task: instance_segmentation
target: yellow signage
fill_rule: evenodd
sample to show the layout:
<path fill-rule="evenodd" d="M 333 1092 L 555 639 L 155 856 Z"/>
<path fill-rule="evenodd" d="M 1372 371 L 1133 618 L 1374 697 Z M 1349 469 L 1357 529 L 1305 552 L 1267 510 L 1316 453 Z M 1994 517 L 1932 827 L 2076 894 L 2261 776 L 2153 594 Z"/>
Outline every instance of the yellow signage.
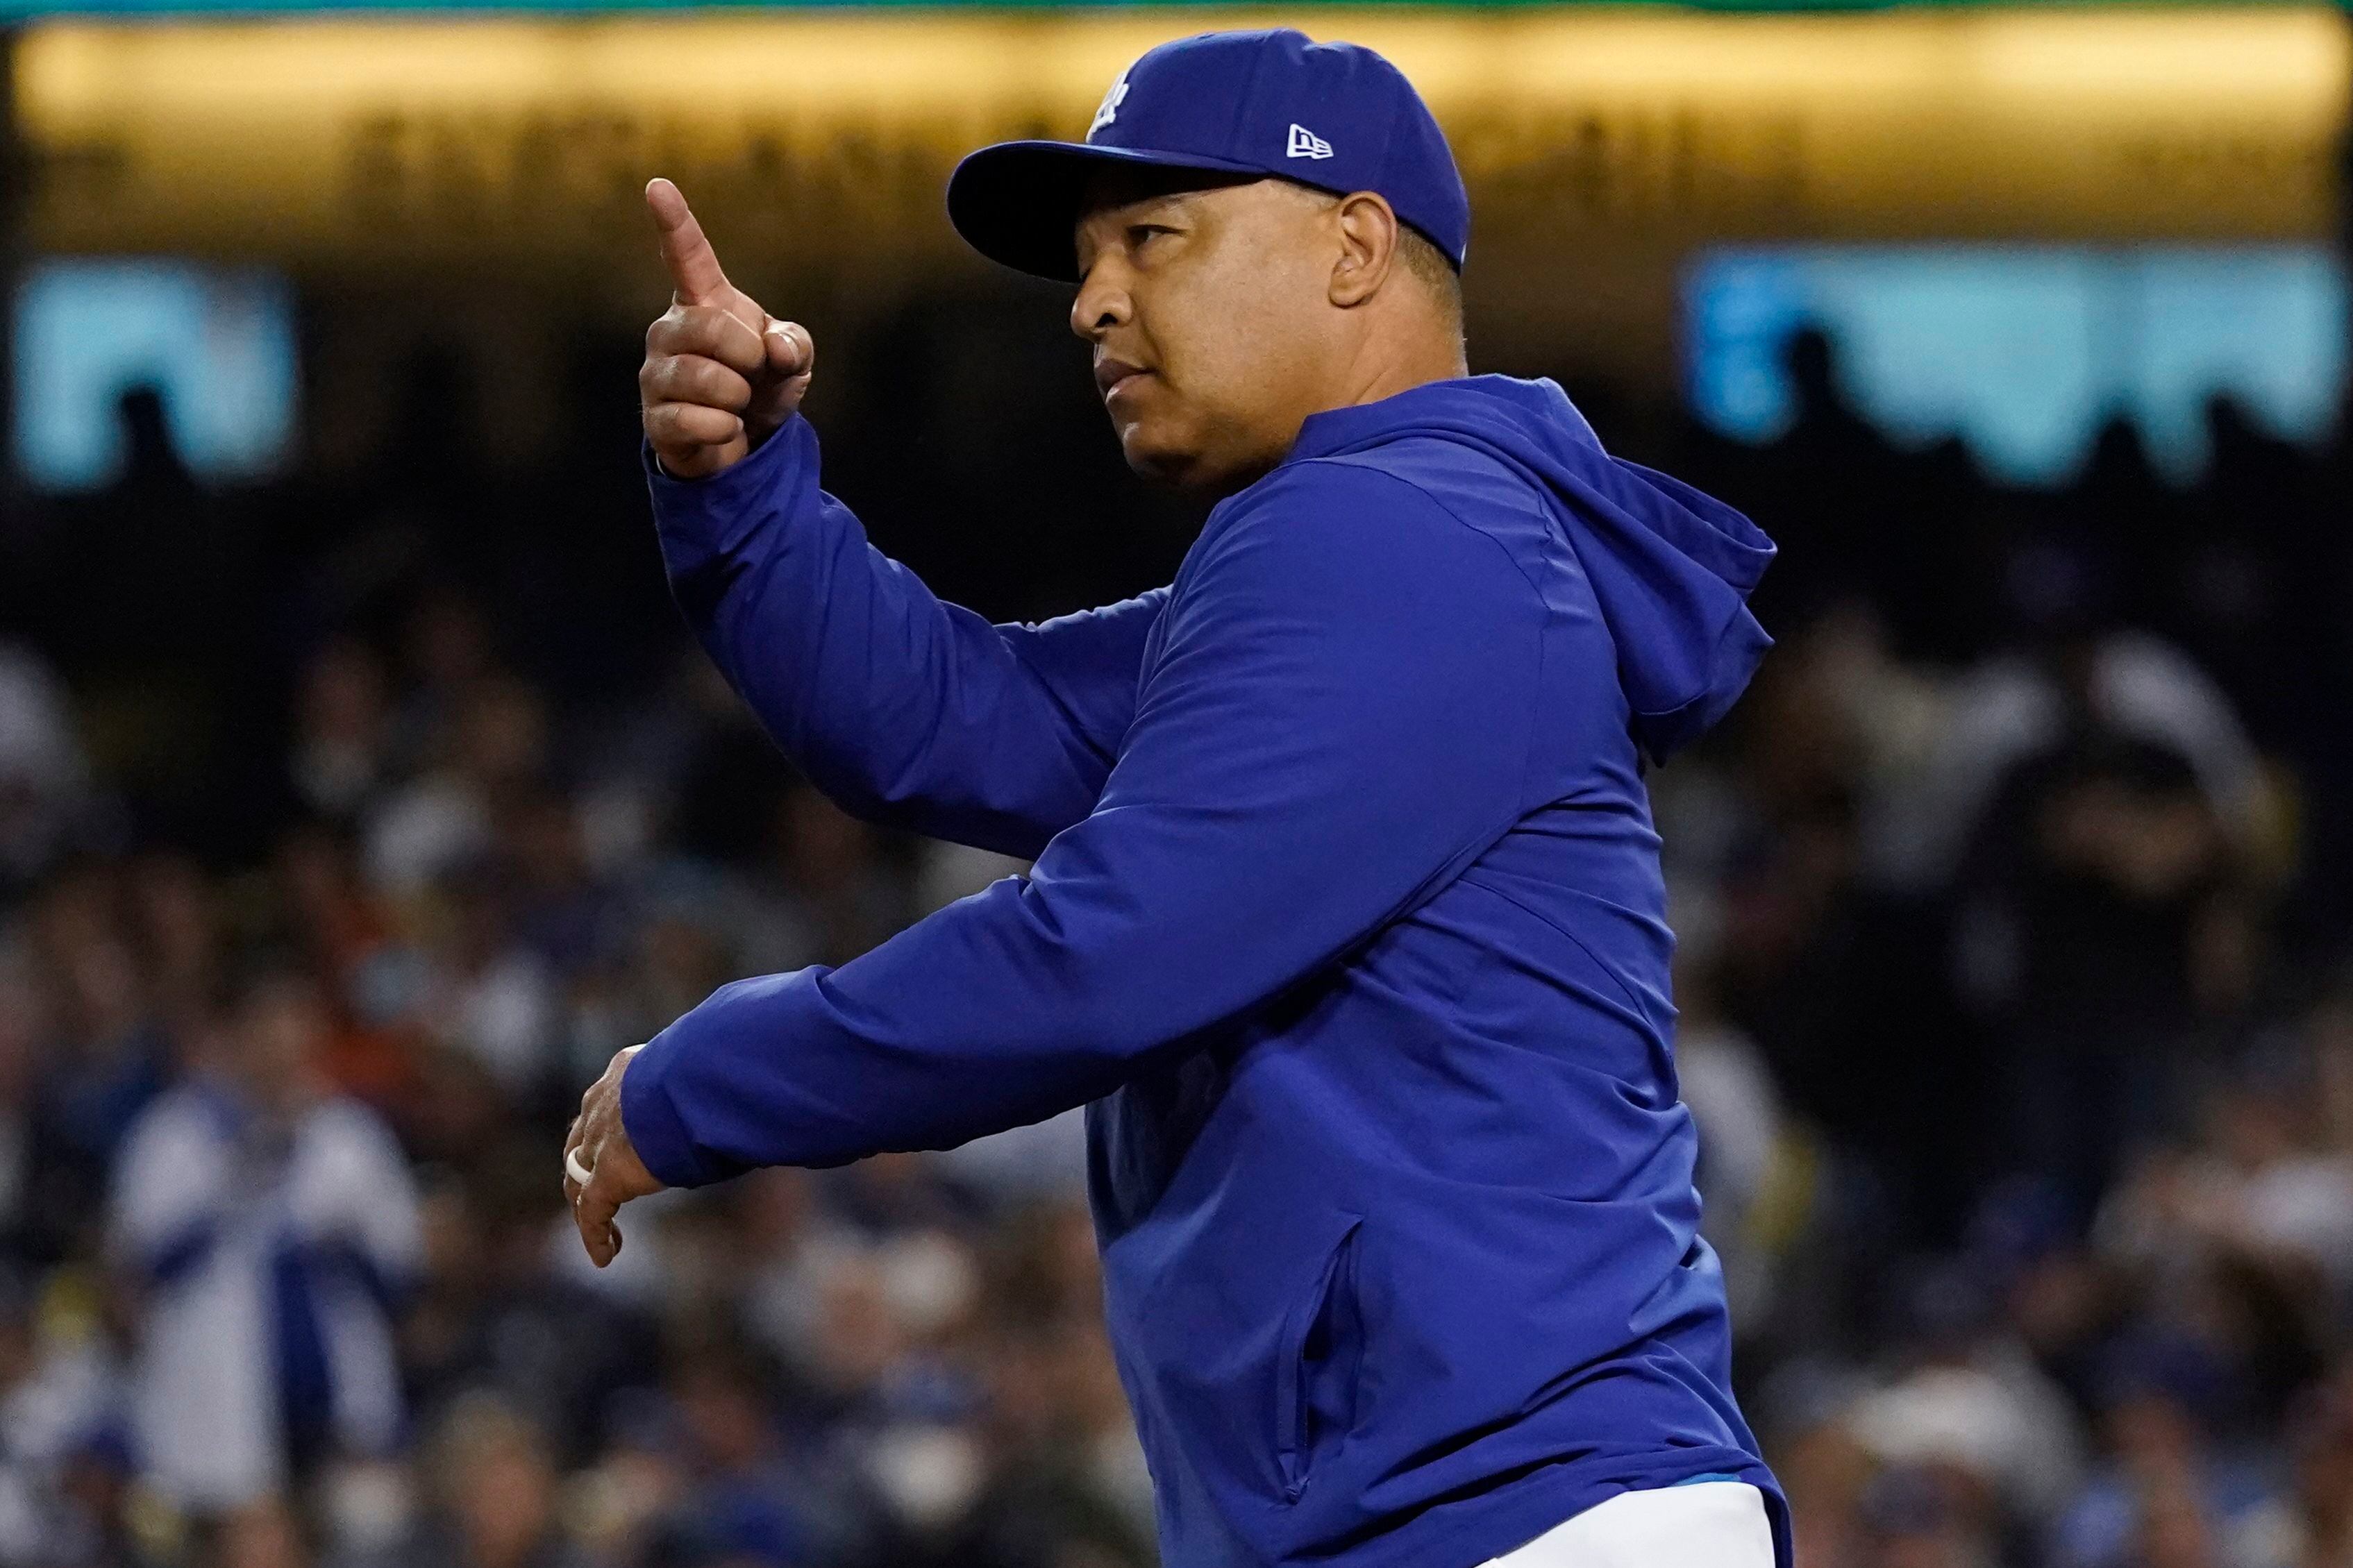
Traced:
<path fill-rule="evenodd" d="M 448 20 L 297 19 L 233 24 L 36 25 L 17 40 L 14 104 L 36 172 L 30 233 L 44 251 L 190 251 L 338 271 L 503 270 L 523 260 L 607 267 L 620 233 L 636 235 L 643 180 L 668 173 L 735 246 L 871 283 L 935 268 L 957 251 L 939 200 L 946 173 L 963 151 L 1005 136 L 1081 133 L 1107 83 L 1144 47 L 1189 30 L 1270 20 L 1263 13 L 1150 10 Z M 1491 257 L 1524 272 L 1578 247 L 1614 245 L 1662 253 L 1710 237 L 2316 238 L 2335 232 L 2337 141 L 2353 95 L 2348 17 L 2331 9 L 2166 9 L 1915 11 L 1832 16 L 1734 16 L 1618 10 L 1315 11 L 1311 30 L 1383 49 L 1419 84 L 1453 141 L 1474 197 L 1473 267 Z"/>

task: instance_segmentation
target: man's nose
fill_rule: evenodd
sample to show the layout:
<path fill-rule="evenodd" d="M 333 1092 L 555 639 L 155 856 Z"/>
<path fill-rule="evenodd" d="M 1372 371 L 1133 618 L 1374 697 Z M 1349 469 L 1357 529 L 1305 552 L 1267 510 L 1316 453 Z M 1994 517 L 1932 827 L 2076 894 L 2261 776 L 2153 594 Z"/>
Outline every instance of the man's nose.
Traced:
<path fill-rule="evenodd" d="M 1074 299 L 1070 319 L 1073 333 L 1092 342 L 1111 328 L 1127 322 L 1132 318 L 1132 300 L 1113 258 L 1099 258 L 1088 270 Z"/>

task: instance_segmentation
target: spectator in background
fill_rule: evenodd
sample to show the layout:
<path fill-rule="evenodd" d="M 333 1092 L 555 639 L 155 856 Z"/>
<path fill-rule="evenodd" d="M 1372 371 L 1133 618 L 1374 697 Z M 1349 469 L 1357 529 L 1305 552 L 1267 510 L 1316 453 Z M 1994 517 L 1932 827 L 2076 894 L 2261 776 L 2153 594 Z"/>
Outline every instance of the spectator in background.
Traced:
<path fill-rule="evenodd" d="M 2264 789 L 2255 753 L 2228 695 L 2182 650 L 2147 632 L 2112 627 L 2103 618 L 2108 592 L 2093 557 L 2052 545 L 2019 549 L 2010 563 L 2007 590 L 2011 614 L 2022 629 L 2016 642 L 1982 658 L 1951 687 L 1947 710 L 1926 766 L 1917 776 L 1919 795 L 1904 808 L 1912 827 L 1892 862 L 1910 880 L 1931 883 L 1953 873 L 1969 850 L 1969 835 L 1989 820 L 2004 781 L 2023 766 L 2092 732 L 2180 756 L 2232 842 L 2244 845 L 2258 833 Z"/>
<path fill-rule="evenodd" d="M 774 844 L 776 876 L 787 906 L 797 906 L 803 923 L 818 934 L 818 962 L 839 964 L 884 941 L 911 920 L 903 879 L 879 864 L 882 845 L 876 828 L 848 815 L 815 789 L 805 785 L 788 791 L 780 805 Z"/>
<path fill-rule="evenodd" d="M 329 1023 L 315 985 L 298 971 L 270 966 L 245 984 L 216 1056 L 140 1117 L 112 1187 L 111 1255 L 141 1304 L 133 1394 L 138 1443 L 151 1482 L 172 1500 L 200 1511 L 229 1511 L 285 1497 L 329 1459 L 387 1453 L 401 1437 L 402 1401 L 389 1310 L 419 1264 L 418 1215 L 410 1171 L 388 1131 L 371 1111 L 330 1091 L 319 1067 Z"/>
<path fill-rule="evenodd" d="M 170 1038 L 192 1038 L 202 1031 L 216 1005 L 221 981 L 221 918 L 216 885 L 190 856 L 159 849 L 140 856 L 128 865 L 124 890 L 128 924 L 144 969 L 158 1025 Z"/>
<path fill-rule="evenodd" d="M 2107 1457 L 2056 1527 L 2050 1557 L 2053 1568 L 2257 1568 L 2263 1551 L 2260 1534 L 2274 1510 L 2279 1478 L 2262 1451 L 2221 1441 L 2230 1394 L 2228 1370 L 2195 1342 L 2150 1334 L 2118 1347 L 2100 1424 Z"/>
<path fill-rule="evenodd" d="M 2004 1554 L 1997 1518 L 1973 1477 L 1947 1469 L 1895 1468 L 1873 1477 L 1861 1499 L 1862 1537 L 1871 1546 L 1855 1568 L 1997 1568 Z"/>
<path fill-rule="evenodd" d="M 2353 1163 L 2316 1144 L 2310 1088 L 2300 1074 L 2286 1078 L 2278 1065 L 2238 1064 L 2205 1091 L 2200 1144 L 2156 1149 L 2103 1203 L 2097 1233 L 2113 1255 L 2129 1267 L 2163 1271 L 2177 1279 L 2218 1264 L 2250 1270 L 2266 1279 L 2281 1297 L 2307 1306 L 2316 1334 L 2340 1319 L 2353 1284 Z"/>
<path fill-rule="evenodd" d="M 2293 1478 L 2290 1492 L 2270 1518 L 2260 1521 L 2250 1536 L 2249 1568 L 2347 1568 L 2353 1563 L 2353 1376 L 2341 1372 L 2331 1384 L 2316 1391 L 2292 1428 Z"/>
<path fill-rule="evenodd" d="M 461 871 L 440 877 L 424 910 L 429 936 L 423 945 L 424 984 L 416 1001 L 416 1019 L 445 1047 L 471 1055 L 517 1109 L 537 1109 L 551 1086 L 560 998 L 550 967 L 516 931 L 514 881 L 497 862 L 486 858 Z"/>
<path fill-rule="evenodd" d="M 381 954 L 395 934 L 390 914 L 364 877 L 351 834 L 326 822 L 306 819 L 292 826 L 279 838 L 271 858 L 272 937 L 299 952 L 336 994 L 364 1009 L 368 963 Z"/>
<path fill-rule="evenodd" d="M 522 1415 L 490 1394 L 473 1394 L 455 1403 L 436 1426 L 425 1453 L 428 1506 L 401 1541 L 387 1549 L 337 1554 L 328 1568 L 586 1568 L 586 1558 L 565 1542 L 558 1515 L 559 1477 L 545 1437 Z"/>
<path fill-rule="evenodd" d="M 557 1264 L 570 1258 L 551 1245 L 563 1220 L 561 1195 L 551 1191 L 530 1158 L 533 1146 L 496 1121 L 450 1149 L 456 1159 L 432 1172 L 422 1207 L 425 1268 L 404 1326 L 402 1363 L 414 1403 L 426 1423 L 474 1393 L 489 1393 L 543 1434 L 566 1468 L 594 1458 L 628 1390 L 648 1388 L 659 1376 L 658 1325 L 645 1309 L 660 1301 L 585 1286 Z M 649 1246 L 659 1280 L 659 1251 Z"/>
<path fill-rule="evenodd" d="M 549 721 L 543 698 L 531 686 L 509 676 L 487 676 L 456 691 L 441 693 L 427 712 L 437 718 L 447 709 L 448 723 L 419 737 L 430 758 L 426 771 L 399 792 L 385 799 L 365 823 L 366 851 L 371 880 L 398 896 L 418 897 L 439 877 L 464 869 L 491 853 L 501 812 L 518 804 L 542 783 L 548 764 Z"/>
<path fill-rule="evenodd" d="M 426 772 L 443 760 L 441 751 L 476 690 L 499 674 L 496 641 L 482 605 L 464 591 L 448 584 L 428 584 L 412 602 L 401 629 L 400 655 L 406 688 L 393 714 L 388 736 L 391 769 L 403 777 Z M 448 409 L 433 411 L 446 421 Z"/>
<path fill-rule="evenodd" d="M 838 1468 L 840 1456 L 816 1451 L 797 1456 L 786 1447 L 776 1418 L 778 1387 L 775 1373 L 762 1359 L 728 1342 L 686 1348 L 676 1359 L 668 1387 L 683 1484 L 672 1507 L 656 1527 L 655 1563 L 717 1568 L 797 1568 L 805 1563 L 886 1562 L 878 1532 L 883 1522 L 871 1497 L 855 1490 L 855 1478 Z"/>
<path fill-rule="evenodd" d="M 27 887 L 62 854 L 91 806 L 89 768 L 68 711 L 65 694 L 49 667 L 32 649 L 0 642 L 0 896 Z"/>
<path fill-rule="evenodd" d="M 294 793 L 306 809 L 327 820 L 345 824 L 358 820 L 388 782 L 391 761 L 391 715 L 385 673 L 374 651 L 354 639 L 339 639 L 320 649 L 304 670 L 298 698 L 295 737 L 287 765 Z"/>
<path fill-rule="evenodd" d="M 17 947 L 0 944 L 0 1256 L 20 1265 L 52 1251 L 43 1243 L 52 1220 L 43 1202 L 35 1163 L 41 1134 L 35 1110 L 40 1046 L 47 1032 L 45 996 L 26 954 Z"/>
<path fill-rule="evenodd" d="M 33 1276 L 14 1268 L 0 1268 L 0 1564 L 7 1568 L 97 1568 L 110 1561 L 106 1549 L 121 1523 L 100 1493 L 111 1479 L 117 1491 L 129 1468 L 112 1417 L 115 1390 L 107 1359 L 92 1336 L 63 1332 L 43 1322 Z"/>
<path fill-rule="evenodd" d="M 594 865 L 573 801 L 550 791 L 524 799 L 509 814 L 500 846 L 500 866 L 510 884 L 514 937 L 554 978 L 569 983 L 612 961 L 625 945 L 632 913 L 628 900 Z"/>
<path fill-rule="evenodd" d="M 2154 743 L 2094 732 L 2015 768 L 1979 835 L 1975 883 L 1961 931 L 1961 961 L 1976 999 L 1995 1022 L 2016 1161 L 2027 1172 L 2053 1183 L 2085 1220 L 2126 1158 L 2180 1122 L 2200 1025 L 2229 1015 L 2246 999 L 2252 957 L 2231 840 L 2189 761 Z"/>
<path fill-rule="evenodd" d="M 1931 1478 L 1947 1503 L 1968 1513 L 1973 1530 L 1995 1541 L 2044 1529 L 2069 1495 L 2084 1465 L 2079 1436 L 2064 1395 L 2035 1363 L 2004 1317 L 1982 1271 L 1965 1263 L 1932 1265 L 1913 1280 L 1902 1304 L 1905 1365 L 1892 1377 L 1854 1402 L 1845 1419 L 1866 1450 L 1889 1468 Z"/>
<path fill-rule="evenodd" d="M 1704 891 L 1722 910 L 1717 962 L 1701 970 L 1725 1018 L 1755 1040 L 1789 1110 L 1860 1162 L 1878 1193 L 1869 1198 L 1905 1233 L 1946 1237 L 1958 1233 L 1982 1173 L 1982 1076 L 1950 998 L 1946 910 L 1886 876 L 1873 837 L 1918 767 L 1922 731 L 1934 731 L 1932 684 L 1894 669 L 1870 613 L 1843 605 L 1778 646 L 1751 700 L 1737 776 L 1678 780 L 1663 770 L 1655 789 L 1683 798 L 1669 831 L 1714 819 L 1715 855 L 1678 869 L 1679 887 Z"/>
<path fill-rule="evenodd" d="M 176 1069 L 185 1042 L 168 1035 L 153 1009 L 147 973 L 123 918 L 123 879 L 118 868 L 91 862 L 62 874 L 46 889 L 34 920 L 35 945 L 52 984 L 47 1013 L 53 1033 L 45 1047 L 36 1127 L 41 1147 L 36 1162 L 40 1202 L 60 1229 L 86 1229 L 92 1216 L 85 1195 L 100 1189 L 131 1128 Z"/>

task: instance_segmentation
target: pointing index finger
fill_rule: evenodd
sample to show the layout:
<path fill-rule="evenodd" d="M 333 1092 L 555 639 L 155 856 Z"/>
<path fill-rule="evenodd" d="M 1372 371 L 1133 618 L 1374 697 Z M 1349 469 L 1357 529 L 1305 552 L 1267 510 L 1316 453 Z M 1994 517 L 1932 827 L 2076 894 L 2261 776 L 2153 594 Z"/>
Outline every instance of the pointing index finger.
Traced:
<path fill-rule="evenodd" d="M 646 201 L 659 232 L 662 257 L 684 303 L 706 304 L 730 287 L 715 254 L 682 194 L 671 181 L 656 177 L 646 186 Z"/>

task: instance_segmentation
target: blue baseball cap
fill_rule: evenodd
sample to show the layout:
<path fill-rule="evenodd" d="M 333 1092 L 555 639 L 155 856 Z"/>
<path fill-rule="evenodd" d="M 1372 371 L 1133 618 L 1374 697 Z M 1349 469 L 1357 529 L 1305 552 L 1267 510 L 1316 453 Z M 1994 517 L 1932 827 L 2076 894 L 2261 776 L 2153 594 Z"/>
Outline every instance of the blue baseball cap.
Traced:
<path fill-rule="evenodd" d="M 1211 32 L 1160 45 L 1136 59 L 1109 89 L 1082 142 L 1018 141 L 986 147 L 964 158 L 949 179 L 946 203 L 953 226 L 981 254 L 1018 270 L 1060 281 L 1078 280 L 1073 232 L 1089 174 L 1106 164 L 1140 164 L 1218 174 L 1280 177 L 1335 194 L 1375 192 L 1460 268 L 1466 255 L 1470 216 L 1467 194 L 1444 135 L 1415 89 L 1393 65 L 1374 51 L 1346 43 L 1316 43 L 1296 29 Z"/>

